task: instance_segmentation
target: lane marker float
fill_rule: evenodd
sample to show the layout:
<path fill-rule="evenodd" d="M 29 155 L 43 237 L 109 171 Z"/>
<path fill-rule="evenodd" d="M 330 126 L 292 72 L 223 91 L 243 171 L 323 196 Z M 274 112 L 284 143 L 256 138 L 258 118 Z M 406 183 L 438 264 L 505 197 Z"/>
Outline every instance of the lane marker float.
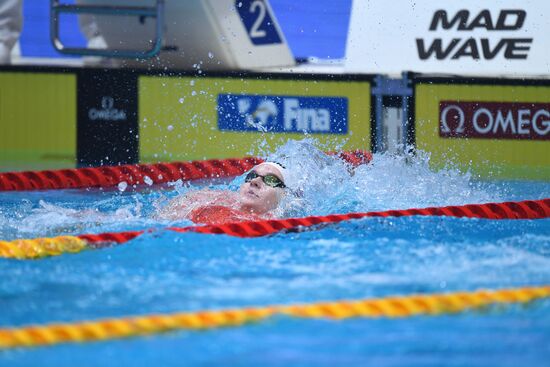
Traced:
<path fill-rule="evenodd" d="M 69 169 L 36 171 L 12 172 L 0 173 L 0 191 L 19 191 L 65 189 L 86 188 L 105 188 L 117 186 L 121 182 L 125 182 L 129 185 L 141 185 L 146 183 L 159 184 L 177 181 L 178 179 L 189 180 L 238 176 L 262 161 L 258 158 L 248 157 L 249 158 L 165 163 L 109 166 Z"/>
<path fill-rule="evenodd" d="M 92 321 L 83 321 L 67 323 L 57 323 L 0 329 L 0 349 L 46 346 L 64 343 L 80 343 L 145 336 L 180 330 L 202 330 L 240 326 L 254 322 L 258 322 L 277 315 L 304 318 L 323 318 L 339 320 L 358 317 L 369 318 L 401 318 L 422 315 L 437 315 L 457 313 L 481 308 L 496 304 L 526 303 L 535 300 L 550 297 L 550 286 L 516 288 L 495 290 L 483 290 L 424 295 L 420 294 L 348 301 L 322 302 L 292 305 L 276 305 L 233 309 L 211 310 L 114 318 Z"/>
<path fill-rule="evenodd" d="M 250 157 L 239 159 L 219 159 L 198 161 L 110 166 L 54 170 L 14 172 L 0 173 L 0 191 L 19 191 L 84 188 L 105 188 L 117 186 L 121 182 L 125 182 L 130 186 L 148 184 L 161 184 L 176 181 L 180 179 L 185 181 L 193 180 L 217 178 L 236 177 L 246 172 L 256 165 L 263 162 L 262 158 Z M 328 152 L 327 154 L 337 156 L 351 165 L 356 166 L 370 162 L 372 156 L 369 152 L 362 150 L 339 152 Z"/>
<path fill-rule="evenodd" d="M 257 221 L 248 221 L 214 225 L 179 227 L 169 227 L 165 229 L 179 232 L 193 232 L 209 234 L 225 234 L 238 237 L 259 237 L 283 231 L 298 231 L 302 229 L 325 223 L 336 223 L 349 220 L 370 217 L 435 216 L 495 219 L 541 219 L 550 217 L 550 197 L 548 199 L 498 203 L 474 204 L 459 206 L 432 207 L 421 209 L 394 210 L 360 213 L 338 214 L 323 216 L 313 216 L 298 218 L 277 219 Z M 0 257 L 22 259 L 31 259 L 59 255 L 65 252 L 78 252 L 88 248 L 94 248 L 124 243 L 143 234 L 153 230 L 141 231 L 118 232 L 32 239 L 20 239 L 12 241 L 0 241 Z"/>

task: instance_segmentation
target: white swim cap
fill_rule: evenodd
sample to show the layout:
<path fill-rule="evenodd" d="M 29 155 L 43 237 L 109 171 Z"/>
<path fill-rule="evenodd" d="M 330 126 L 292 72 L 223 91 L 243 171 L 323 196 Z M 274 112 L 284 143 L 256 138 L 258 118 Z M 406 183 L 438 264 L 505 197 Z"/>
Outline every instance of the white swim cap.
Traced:
<path fill-rule="evenodd" d="M 282 177 L 281 177 L 284 184 L 288 186 L 287 177 L 288 179 L 288 173 L 286 169 L 280 164 L 276 162 L 267 161 L 260 164 L 257 166 L 266 165 L 267 165 L 277 169 L 280 173 Z"/>

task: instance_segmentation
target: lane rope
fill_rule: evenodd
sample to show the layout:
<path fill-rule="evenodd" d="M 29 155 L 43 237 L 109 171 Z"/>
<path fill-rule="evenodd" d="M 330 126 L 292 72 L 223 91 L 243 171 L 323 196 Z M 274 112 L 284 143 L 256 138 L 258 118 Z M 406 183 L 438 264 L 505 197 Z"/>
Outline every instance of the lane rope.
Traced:
<path fill-rule="evenodd" d="M 550 198 L 543 200 L 480 204 L 472 204 L 459 206 L 432 207 L 421 209 L 394 210 L 374 212 L 339 214 L 324 216 L 312 216 L 300 218 L 294 218 L 239 222 L 217 225 L 192 226 L 184 227 L 168 227 L 167 230 L 179 232 L 192 232 L 208 234 L 224 234 L 239 237 L 256 237 L 268 235 L 283 231 L 298 231 L 320 224 L 338 223 L 344 221 L 369 217 L 435 216 L 479 218 L 499 220 L 504 219 L 541 219 L 550 217 Z M 95 234 L 86 234 L 75 236 L 64 236 L 48 238 L 28 239 L 20 239 L 12 241 L 0 241 L 0 257 L 22 259 L 35 259 L 50 256 L 59 255 L 66 252 L 78 252 L 88 248 L 95 248 L 128 242 L 146 232 L 153 231 L 140 231 L 114 232 Z"/>
<path fill-rule="evenodd" d="M 87 234 L 76 236 L 61 236 L 46 238 L 24 239 L 19 239 L 11 241 L 4 241 L 0 240 L 0 258 L 12 258 L 21 260 L 32 259 L 36 259 L 60 255 L 66 253 L 77 253 L 87 249 L 93 249 L 111 246 L 112 245 L 125 243 L 145 232 L 146 231 L 129 231 L 127 232 L 106 233 L 98 234 Z"/>
<path fill-rule="evenodd" d="M 127 338 L 164 333 L 172 331 L 185 330 L 192 331 L 241 326 L 254 322 L 258 322 L 277 315 L 301 318 L 322 318 L 340 320 L 359 317 L 368 318 L 402 318 L 423 315 L 435 316 L 445 314 L 453 314 L 470 310 L 478 309 L 497 304 L 527 303 L 536 300 L 550 297 L 550 285 L 545 286 L 446 293 L 424 295 L 420 294 L 348 301 L 319 302 L 315 303 L 290 305 L 277 305 L 191 312 L 113 318 L 94 321 L 82 321 L 67 323 L 57 323 L 0 329 L 0 349 L 9 349 L 27 347 L 49 346 L 64 343 L 82 343 Z"/>
<path fill-rule="evenodd" d="M 285 230 L 289 231 L 324 223 L 337 223 L 343 221 L 368 217 L 392 217 L 415 216 L 437 216 L 492 219 L 542 219 L 550 217 L 550 198 L 547 199 L 497 203 L 477 204 L 472 204 L 457 206 L 431 207 L 420 209 L 416 208 L 403 210 L 393 210 L 358 213 L 338 214 L 323 216 L 311 216 L 300 218 L 294 218 L 258 221 L 248 221 L 215 225 L 195 226 L 181 229 L 171 228 L 176 231 L 192 231 L 201 233 L 220 234 L 226 234 L 239 237 L 257 237 L 271 234 Z"/>
<path fill-rule="evenodd" d="M 64 189 L 87 188 L 105 188 L 117 186 L 120 182 L 126 182 L 129 186 L 161 184 L 176 181 L 180 179 L 185 181 L 192 180 L 233 177 L 239 176 L 264 160 L 260 158 L 252 157 L 247 157 L 240 159 L 219 159 L 185 162 L 108 166 L 55 170 L 12 172 L 0 173 L 0 191 L 18 191 Z M 372 155 L 364 150 L 356 150 L 340 152 L 328 152 L 327 154 L 336 156 L 354 166 L 370 162 Z"/>
<path fill-rule="evenodd" d="M 77 253 L 89 247 L 89 243 L 86 241 L 76 236 L 60 236 L 50 238 L 22 239 L 11 241 L 0 241 L 0 257 L 22 259 L 33 259 L 60 255 L 64 253 Z"/>
<path fill-rule="evenodd" d="M 130 186 L 147 184 L 161 184 L 181 180 L 192 180 L 239 176 L 257 164 L 262 163 L 261 159 L 250 157 L 241 159 L 231 159 L 165 163 L 93 167 L 55 170 L 12 172 L 0 173 L 0 191 L 21 191 L 40 190 L 111 187 L 117 186 L 120 182 L 125 182 Z"/>

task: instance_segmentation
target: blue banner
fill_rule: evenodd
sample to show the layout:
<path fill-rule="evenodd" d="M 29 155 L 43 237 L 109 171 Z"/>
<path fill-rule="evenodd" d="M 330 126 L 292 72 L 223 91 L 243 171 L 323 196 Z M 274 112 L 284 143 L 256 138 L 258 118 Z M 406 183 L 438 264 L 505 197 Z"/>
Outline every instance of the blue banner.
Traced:
<path fill-rule="evenodd" d="M 222 131 L 248 131 L 292 133 L 337 134 L 348 134 L 348 99 L 344 97 L 315 97 L 293 96 L 246 95 L 224 94 L 218 94 L 218 128 Z"/>

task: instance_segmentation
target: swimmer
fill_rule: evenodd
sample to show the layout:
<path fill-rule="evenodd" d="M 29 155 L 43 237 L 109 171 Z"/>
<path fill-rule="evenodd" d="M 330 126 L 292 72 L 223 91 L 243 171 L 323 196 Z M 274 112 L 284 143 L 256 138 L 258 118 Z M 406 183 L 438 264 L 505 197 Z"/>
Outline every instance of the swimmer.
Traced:
<path fill-rule="evenodd" d="M 245 181 L 241 186 L 238 192 L 206 189 L 191 192 L 171 200 L 168 204 L 158 211 L 156 217 L 160 219 L 175 220 L 188 219 L 196 223 L 211 224 L 220 224 L 238 221 L 267 219 L 274 218 L 274 211 L 288 191 L 285 182 L 286 169 L 280 164 L 273 162 L 264 162 L 254 167 L 245 177 Z"/>

